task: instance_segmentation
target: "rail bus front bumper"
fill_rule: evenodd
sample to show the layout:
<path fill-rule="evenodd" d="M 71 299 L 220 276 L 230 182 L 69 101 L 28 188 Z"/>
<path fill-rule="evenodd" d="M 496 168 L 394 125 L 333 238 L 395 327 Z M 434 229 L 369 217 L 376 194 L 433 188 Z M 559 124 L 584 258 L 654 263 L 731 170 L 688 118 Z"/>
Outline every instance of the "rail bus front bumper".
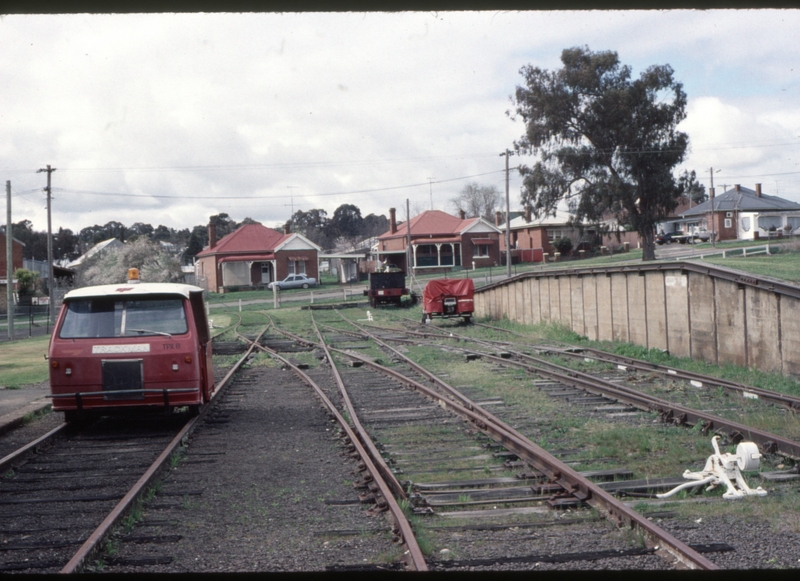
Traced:
<path fill-rule="evenodd" d="M 90 391 L 50 394 L 45 397 L 53 399 L 52 411 L 68 411 L 137 406 L 176 406 L 195 405 L 201 403 L 200 387 L 181 388 L 139 389 L 104 391 Z M 195 397 L 185 397 L 190 394 Z"/>

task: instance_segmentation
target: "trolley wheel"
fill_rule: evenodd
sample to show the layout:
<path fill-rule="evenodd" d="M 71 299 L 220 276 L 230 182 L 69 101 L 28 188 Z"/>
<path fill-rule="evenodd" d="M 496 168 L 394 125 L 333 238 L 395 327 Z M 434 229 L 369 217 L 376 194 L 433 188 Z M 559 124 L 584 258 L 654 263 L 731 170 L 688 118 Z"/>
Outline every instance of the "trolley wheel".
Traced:
<path fill-rule="evenodd" d="M 471 323 L 471 316 L 468 315 L 463 317 L 464 323 L 469 324 Z"/>
<path fill-rule="evenodd" d="M 202 404 L 194 404 L 196 405 L 191 405 L 187 406 L 188 408 L 188 416 L 190 417 L 194 417 L 198 416 L 202 408 Z"/>
<path fill-rule="evenodd" d="M 68 411 L 64 411 L 64 421 L 67 423 L 73 423 L 77 422 L 80 418 L 79 412 L 76 410 L 70 410 Z"/>

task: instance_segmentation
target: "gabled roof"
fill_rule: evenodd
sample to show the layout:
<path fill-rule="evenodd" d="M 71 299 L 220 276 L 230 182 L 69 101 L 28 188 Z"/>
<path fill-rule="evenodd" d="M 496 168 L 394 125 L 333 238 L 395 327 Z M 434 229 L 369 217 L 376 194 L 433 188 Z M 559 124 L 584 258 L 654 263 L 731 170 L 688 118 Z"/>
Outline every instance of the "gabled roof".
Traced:
<path fill-rule="evenodd" d="M 95 245 L 85 253 L 73 261 L 67 264 L 67 268 L 73 268 L 81 265 L 86 260 L 92 256 L 102 251 L 112 248 L 119 248 L 123 246 L 122 242 L 115 238 L 111 238 L 100 242 Z"/>
<path fill-rule="evenodd" d="M 196 255 L 200 257 L 217 254 L 231 254 L 261 252 L 271 252 L 293 235 L 286 235 L 266 227 L 259 223 L 253 223 L 244 225 L 221 239 L 217 242 L 213 249 L 206 247 Z"/>
<path fill-rule="evenodd" d="M 322 250 L 320 246 L 317 245 L 299 233 L 291 233 L 283 237 L 275 247 L 274 251 L 279 251 L 288 246 L 292 249 L 298 249 L 298 245 L 310 247 L 318 252 Z"/>
<path fill-rule="evenodd" d="M 478 217 L 465 219 L 461 219 L 439 210 L 428 210 L 410 219 L 410 225 L 412 238 L 422 236 L 436 236 L 459 235 L 464 233 L 477 224 L 482 223 L 499 232 L 495 226 Z M 399 225 L 395 234 L 387 232 L 377 238 L 381 240 L 407 236 L 408 228 L 408 222 Z"/>
<path fill-rule="evenodd" d="M 800 210 L 800 204 L 774 196 L 764 195 L 758 196 L 755 190 L 739 186 L 738 189 L 734 187 L 713 199 L 713 212 L 736 211 L 757 212 L 780 211 L 795 211 Z M 709 200 L 681 214 L 686 217 L 703 215 L 712 211 L 712 201 Z"/>
<path fill-rule="evenodd" d="M 513 218 L 510 222 L 510 229 L 516 229 L 531 228 L 549 226 L 561 226 L 566 225 L 569 220 L 575 216 L 563 210 L 556 209 L 554 214 L 546 214 L 538 218 L 532 217 L 530 222 L 526 221 L 524 215 Z M 499 227 L 501 230 L 505 228 L 505 223 Z"/>

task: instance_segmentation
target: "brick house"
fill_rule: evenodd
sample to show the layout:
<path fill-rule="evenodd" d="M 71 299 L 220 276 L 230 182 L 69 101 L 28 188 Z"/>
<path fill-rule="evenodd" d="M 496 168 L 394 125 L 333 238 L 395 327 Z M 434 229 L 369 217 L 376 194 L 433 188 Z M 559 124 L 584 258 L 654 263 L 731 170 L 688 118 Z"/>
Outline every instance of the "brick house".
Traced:
<path fill-rule="evenodd" d="M 392 264 L 407 272 L 407 252 L 410 230 L 411 264 L 414 272 L 444 272 L 459 267 L 467 268 L 500 265 L 500 230 L 482 218 L 465 218 L 463 213 L 457 217 L 438 210 L 425 211 L 409 221 L 398 226 L 396 219 L 396 209 L 390 208 L 390 229 L 378 237 L 372 252 L 380 262 Z"/>
<path fill-rule="evenodd" d="M 197 254 L 195 261 L 195 283 L 209 292 L 222 292 L 236 288 L 261 288 L 276 280 L 283 280 L 287 275 L 303 273 L 318 280 L 318 253 L 321 248 L 300 234 L 290 232 L 287 224 L 282 234 L 259 223 L 245 224 L 217 242 L 215 225 L 209 224 L 209 245 Z"/>
<path fill-rule="evenodd" d="M 761 184 L 757 183 L 754 190 L 738 185 L 715 197 L 713 188 L 709 191 L 710 196 L 709 200 L 683 213 L 682 218 L 716 234 L 716 240 L 757 239 L 800 234 L 800 204 L 775 196 L 763 194 Z"/>

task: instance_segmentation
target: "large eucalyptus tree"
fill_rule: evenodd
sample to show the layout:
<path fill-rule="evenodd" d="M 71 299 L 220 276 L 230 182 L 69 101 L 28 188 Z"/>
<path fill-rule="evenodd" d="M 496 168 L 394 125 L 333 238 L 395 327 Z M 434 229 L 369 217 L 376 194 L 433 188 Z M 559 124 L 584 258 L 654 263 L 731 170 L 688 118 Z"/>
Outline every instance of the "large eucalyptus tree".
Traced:
<path fill-rule="evenodd" d="M 643 260 L 655 259 L 655 225 L 676 208 L 682 190 L 672 170 L 684 159 L 689 137 L 676 127 L 685 118 L 686 96 L 680 83 L 674 80 L 670 65 L 650 66 L 635 80 L 631 80 L 631 67 L 621 65 L 617 53 L 612 51 L 593 52 L 587 47 L 574 47 L 561 52 L 562 69 L 551 71 L 528 65 L 520 69 L 525 86 L 518 86 L 513 100 L 516 108 L 512 118 L 520 117 L 525 123 L 525 134 L 515 145 L 518 152 L 537 155 L 539 159 L 533 166 L 520 166 L 523 179 L 522 204 L 531 206 L 537 215 L 554 210 L 561 200 L 568 199 L 578 222 L 600 223 L 613 218 L 619 224 L 638 232 L 643 241 Z"/>

